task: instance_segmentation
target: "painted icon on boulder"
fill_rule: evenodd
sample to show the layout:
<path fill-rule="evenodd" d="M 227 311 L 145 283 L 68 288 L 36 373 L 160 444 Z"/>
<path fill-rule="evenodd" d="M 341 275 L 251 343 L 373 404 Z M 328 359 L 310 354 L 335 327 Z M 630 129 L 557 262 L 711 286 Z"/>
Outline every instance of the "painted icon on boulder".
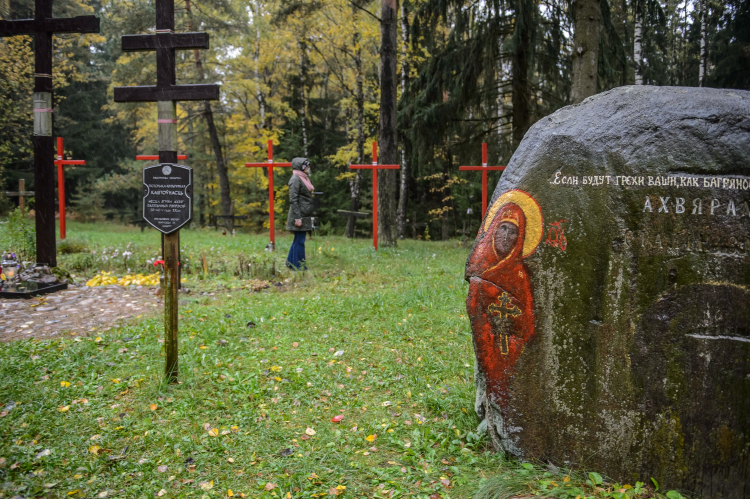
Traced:
<path fill-rule="evenodd" d="M 596 469 L 619 483 L 656 480 L 663 488 L 681 490 L 686 496 L 713 499 L 747 496 L 746 477 L 750 475 L 750 264 L 750 128 L 737 126 L 750 112 L 750 91 L 640 86 L 615 88 L 541 119 L 525 135 L 498 184 L 465 268 L 469 287 L 467 302 L 475 349 L 476 412 L 495 449 L 528 459 Z"/>
<path fill-rule="evenodd" d="M 485 391 L 482 395 L 486 403 L 493 403 L 501 408 L 507 407 L 508 379 L 527 342 L 534 336 L 535 324 L 534 302 L 530 271 L 523 260 L 535 251 L 541 239 L 543 226 L 542 211 L 535 199 L 524 191 L 513 189 L 503 194 L 494 202 L 481 226 L 476 245 L 466 267 L 465 277 L 470 283 L 467 306 L 473 333 L 473 342 L 479 369 L 484 373 Z"/>

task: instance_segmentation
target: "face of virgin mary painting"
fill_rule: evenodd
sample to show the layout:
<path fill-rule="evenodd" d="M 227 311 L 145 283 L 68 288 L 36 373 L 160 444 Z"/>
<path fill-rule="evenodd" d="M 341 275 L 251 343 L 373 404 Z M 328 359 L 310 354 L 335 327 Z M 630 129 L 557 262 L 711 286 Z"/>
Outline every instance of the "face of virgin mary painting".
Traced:
<path fill-rule="evenodd" d="M 513 373 L 513 367 L 522 353 L 525 346 L 534 336 L 535 324 L 533 290 L 530 271 L 523 259 L 535 250 L 541 238 L 542 227 L 541 212 L 535 200 L 523 191 L 513 190 L 501 195 L 489 210 L 466 268 L 466 277 L 470 284 L 467 300 L 467 311 L 471 322 L 473 342 L 479 371 L 487 391 L 487 397 L 499 406 L 504 406 L 507 400 L 508 386 Z"/>

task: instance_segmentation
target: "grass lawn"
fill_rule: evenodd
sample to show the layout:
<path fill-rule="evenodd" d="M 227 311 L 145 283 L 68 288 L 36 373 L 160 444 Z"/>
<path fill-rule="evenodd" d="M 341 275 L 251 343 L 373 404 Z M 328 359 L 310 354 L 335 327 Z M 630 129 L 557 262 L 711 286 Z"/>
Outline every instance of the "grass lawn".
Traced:
<path fill-rule="evenodd" d="M 497 489 L 561 497 L 654 497 L 651 491 L 605 484 L 597 489 L 598 474 L 552 474 L 544 467 L 509 461 L 487 452 L 484 437 L 475 433 L 472 337 L 464 306 L 467 289 L 462 268 L 469 249 L 456 242 L 401 241 L 396 249 L 371 250 L 371 241 L 317 236 L 306 244 L 310 271 L 299 276 L 286 270 L 270 279 L 270 268 L 282 269 L 291 236 L 280 236 L 275 256 L 263 251 L 267 235 L 224 237 L 213 231 L 186 230 L 182 238 L 186 294 L 180 294 L 180 384 L 163 384 L 163 317 L 143 317 L 129 326 L 51 341 L 28 340 L 5 344 L 0 355 L 0 460 L 0 497 L 326 497 L 473 497 L 487 476 L 504 478 Z M 120 226 L 70 224 L 69 234 L 85 251 L 62 255 L 59 263 L 81 278 L 103 269 L 122 274 L 153 271 L 150 261 L 159 255 L 159 234 Z M 258 279 L 283 283 L 256 292 Z M 202 254 L 208 262 L 207 278 L 203 279 Z"/>

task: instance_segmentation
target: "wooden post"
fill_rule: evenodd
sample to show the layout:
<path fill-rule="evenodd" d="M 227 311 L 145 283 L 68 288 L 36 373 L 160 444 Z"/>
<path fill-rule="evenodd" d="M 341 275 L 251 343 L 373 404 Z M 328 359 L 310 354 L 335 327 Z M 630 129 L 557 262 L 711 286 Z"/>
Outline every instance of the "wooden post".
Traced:
<path fill-rule="evenodd" d="M 164 285 L 165 369 L 165 378 L 170 383 L 177 383 L 178 373 L 178 317 L 179 313 L 178 300 L 178 292 L 180 283 L 179 270 L 179 229 L 169 234 L 162 234 L 164 266 Z M 157 101 L 159 150 L 159 163 L 177 163 L 177 137 L 176 114 L 176 101 Z"/>
<path fill-rule="evenodd" d="M 25 196 L 22 194 L 20 194 L 19 199 L 19 205 L 22 217 L 26 216 L 25 215 Z M 19 179 L 19 192 L 21 193 L 25 192 L 25 179 Z"/>
<path fill-rule="evenodd" d="M 168 382 L 176 382 L 178 375 L 178 294 L 179 275 L 178 264 L 179 230 L 164 236 L 164 245 L 165 273 L 164 277 L 165 289 L 165 304 L 164 313 L 165 335 L 165 376 Z"/>

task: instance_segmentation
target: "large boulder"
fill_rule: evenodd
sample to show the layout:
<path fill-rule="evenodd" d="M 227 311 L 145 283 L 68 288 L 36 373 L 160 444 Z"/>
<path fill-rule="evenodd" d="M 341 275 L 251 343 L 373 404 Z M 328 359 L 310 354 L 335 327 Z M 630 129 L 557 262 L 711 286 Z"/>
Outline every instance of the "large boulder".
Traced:
<path fill-rule="evenodd" d="M 476 355 L 477 410 L 496 447 L 521 457 L 599 469 L 615 480 L 631 483 L 653 477 L 662 485 L 705 497 L 740 498 L 750 494 L 750 193 L 750 92 L 699 88 L 632 86 L 611 90 L 562 109 L 536 123 L 525 136 L 497 186 L 466 267 L 469 290 L 467 301 Z"/>

